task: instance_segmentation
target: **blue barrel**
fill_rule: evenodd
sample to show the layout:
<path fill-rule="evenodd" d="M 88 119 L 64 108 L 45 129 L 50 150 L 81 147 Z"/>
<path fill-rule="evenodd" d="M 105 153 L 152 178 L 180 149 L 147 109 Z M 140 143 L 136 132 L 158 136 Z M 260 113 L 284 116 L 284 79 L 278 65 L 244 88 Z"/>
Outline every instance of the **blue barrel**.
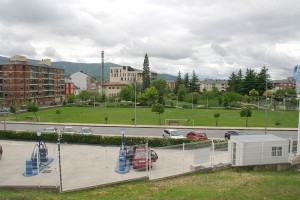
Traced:
<path fill-rule="evenodd" d="M 29 159 L 27 159 L 26 162 L 26 173 L 25 171 L 26 175 L 31 175 L 32 173 L 32 161 Z"/>
<path fill-rule="evenodd" d="M 126 163 L 126 157 L 124 156 L 119 156 L 119 171 L 125 171 Z"/>

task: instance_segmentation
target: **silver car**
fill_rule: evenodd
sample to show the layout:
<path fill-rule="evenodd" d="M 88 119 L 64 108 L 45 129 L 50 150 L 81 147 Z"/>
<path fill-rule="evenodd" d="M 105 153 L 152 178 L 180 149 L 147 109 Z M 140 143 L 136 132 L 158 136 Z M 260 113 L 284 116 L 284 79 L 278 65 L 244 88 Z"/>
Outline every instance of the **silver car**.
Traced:
<path fill-rule="evenodd" d="M 93 132 L 91 128 L 92 127 L 82 127 L 80 133 L 83 134 L 92 134 Z"/>
<path fill-rule="evenodd" d="M 64 127 L 62 132 L 65 133 L 71 134 L 75 134 L 76 132 L 73 128 L 72 126 L 66 126 Z"/>
<path fill-rule="evenodd" d="M 41 131 L 44 133 L 57 133 L 58 132 L 56 128 L 54 127 L 48 127 L 44 129 Z"/>

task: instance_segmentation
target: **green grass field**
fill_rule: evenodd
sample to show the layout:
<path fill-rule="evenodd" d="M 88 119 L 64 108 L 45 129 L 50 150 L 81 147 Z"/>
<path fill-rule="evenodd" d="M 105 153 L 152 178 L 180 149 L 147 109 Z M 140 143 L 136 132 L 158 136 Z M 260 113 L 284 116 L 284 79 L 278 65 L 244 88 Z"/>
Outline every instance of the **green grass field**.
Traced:
<path fill-rule="evenodd" d="M 106 124 L 105 117 L 107 117 L 107 124 L 134 124 L 132 120 L 135 116 L 135 112 L 134 108 L 126 108 L 112 107 L 103 108 L 95 107 L 97 108 L 89 107 L 60 107 L 61 113 L 59 122 L 72 123 L 83 123 Z M 214 109 L 194 109 L 166 108 L 164 113 L 161 116 L 161 122 L 163 126 L 165 123 L 165 119 L 193 119 L 189 121 L 182 121 L 182 125 L 193 126 L 192 120 L 194 120 L 194 126 L 215 126 L 215 118 L 212 116 L 219 111 L 220 115 L 218 126 L 224 126 L 245 127 L 245 118 L 241 118 L 238 110 Z M 267 127 L 297 127 L 298 123 L 298 112 L 294 111 L 268 111 L 267 112 Z M 159 125 L 159 121 L 158 114 L 151 112 L 151 108 L 137 108 L 137 125 Z M 248 118 L 248 127 L 265 127 L 265 110 L 252 110 L 252 117 Z M 37 112 L 37 114 L 42 122 L 58 122 L 56 112 L 57 108 L 51 109 L 41 110 Z M 25 116 L 34 116 L 34 114 L 26 112 L 18 115 L 19 121 L 25 121 Z M 16 120 L 14 115 L 7 116 L 8 120 Z M 276 121 L 280 123 L 280 125 L 275 125 Z"/>
<path fill-rule="evenodd" d="M 299 172 L 294 171 L 274 172 L 236 172 L 229 170 L 211 173 L 195 173 L 179 177 L 162 180 L 152 181 L 137 181 L 104 187 L 68 193 L 64 193 L 60 194 L 34 190 L 1 190 L 0 199 L 65 199 L 103 199 L 107 200 L 128 199 L 132 200 L 137 199 L 141 200 L 148 199 L 181 200 L 186 199 L 190 200 L 203 199 L 299 199 L 300 195 L 300 177 Z"/>

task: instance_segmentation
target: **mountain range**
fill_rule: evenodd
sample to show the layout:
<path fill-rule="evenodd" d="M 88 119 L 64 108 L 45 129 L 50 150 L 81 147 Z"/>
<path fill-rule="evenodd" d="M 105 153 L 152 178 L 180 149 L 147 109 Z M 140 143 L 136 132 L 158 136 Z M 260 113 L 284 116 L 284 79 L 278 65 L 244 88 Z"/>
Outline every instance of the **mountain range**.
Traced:
<path fill-rule="evenodd" d="M 65 69 L 66 78 L 67 77 L 68 77 L 72 74 L 77 72 L 82 71 L 94 78 L 100 81 L 101 79 L 102 70 L 101 67 L 101 63 L 79 63 L 63 61 L 57 61 L 55 62 L 51 62 L 51 65 L 56 67 Z M 104 74 L 105 80 L 109 81 L 109 75 L 110 67 L 115 66 L 123 66 L 118 64 L 107 62 L 109 63 L 104 63 Z M 175 80 L 176 78 L 177 77 L 169 74 L 159 74 L 158 72 L 158 77 L 164 78 L 166 80 Z M 27 62 L 31 64 L 36 64 L 40 61 L 39 60 L 27 59 Z M 0 56 L 0 63 L 7 62 L 9 58 Z"/>

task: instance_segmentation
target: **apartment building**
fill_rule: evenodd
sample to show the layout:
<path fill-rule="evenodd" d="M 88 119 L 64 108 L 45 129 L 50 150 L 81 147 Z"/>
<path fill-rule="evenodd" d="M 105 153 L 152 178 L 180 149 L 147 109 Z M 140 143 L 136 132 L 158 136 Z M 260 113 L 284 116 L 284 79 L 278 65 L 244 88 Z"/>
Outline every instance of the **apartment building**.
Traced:
<path fill-rule="evenodd" d="M 296 83 L 293 77 L 288 77 L 287 79 L 277 80 L 272 80 L 272 83 L 274 87 L 274 89 L 278 90 L 283 89 L 289 89 L 287 88 L 295 89 L 296 87 Z"/>
<path fill-rule="evenodd" d="M 130 83 L 134 81 L 136 77 L 136 81 L 139 83 L 142 83 L 143 79 L 143 72 L 144 71 L 135 69 L 129 66 L 118 66 L 114 67 L 111 67 L 110 70 L 110 82 L 115 82 Z M 150 79 L 153 80 L 157 78 L 157 73 L 153 72 L 150 72 Z"/>
<path fill-rule="evenodd" d="M 79 88 L 81 89 L 79 90 L 86 90 L 90 91 L 91 90 L 91 86 L 92 78 L 87 74 L 82 71 L 74 73 L 70 76 L 70 77 L 74 84 L 75 85 Z"/>
<path fill-rule="evenodd" d="M 64 77 L 65 73 L 63 69 L 56 67 L 51 66 L 51 59 L 46 59 L 36 64 L 29 62 L 25 56 L 16 55 L 8 59 L 7 62 L 0 63 L 0 99 L 5 106 L 13 105 L 17 105 L 17 106 L 25 104 L 29 101 L 35 100 L 39 104 L 47 104 L 52 102 L 61 103 L 65 96 L 65 84 Z"/>
<path fill-rule="evenodd" d="M 228 82 L 227 80 L 213 79 L 206 79 L 204 80 L 199 82 L 199 88 L 200 92 L 207 91 L 212 91 L 213 87 L 215 87 L 219 90 L 218 91 L 222 92 L 226 91 L 226 90 L 228 86 Z"/>
<path fill-rule="evenodd" d="M 65 91 L 66 91 L 65 93 L 66 97 L 71 96 L 69 95 L 74 95 L 74 84 L 72 80 L 68 78 L 66 78 L 65 81 Z"/>

